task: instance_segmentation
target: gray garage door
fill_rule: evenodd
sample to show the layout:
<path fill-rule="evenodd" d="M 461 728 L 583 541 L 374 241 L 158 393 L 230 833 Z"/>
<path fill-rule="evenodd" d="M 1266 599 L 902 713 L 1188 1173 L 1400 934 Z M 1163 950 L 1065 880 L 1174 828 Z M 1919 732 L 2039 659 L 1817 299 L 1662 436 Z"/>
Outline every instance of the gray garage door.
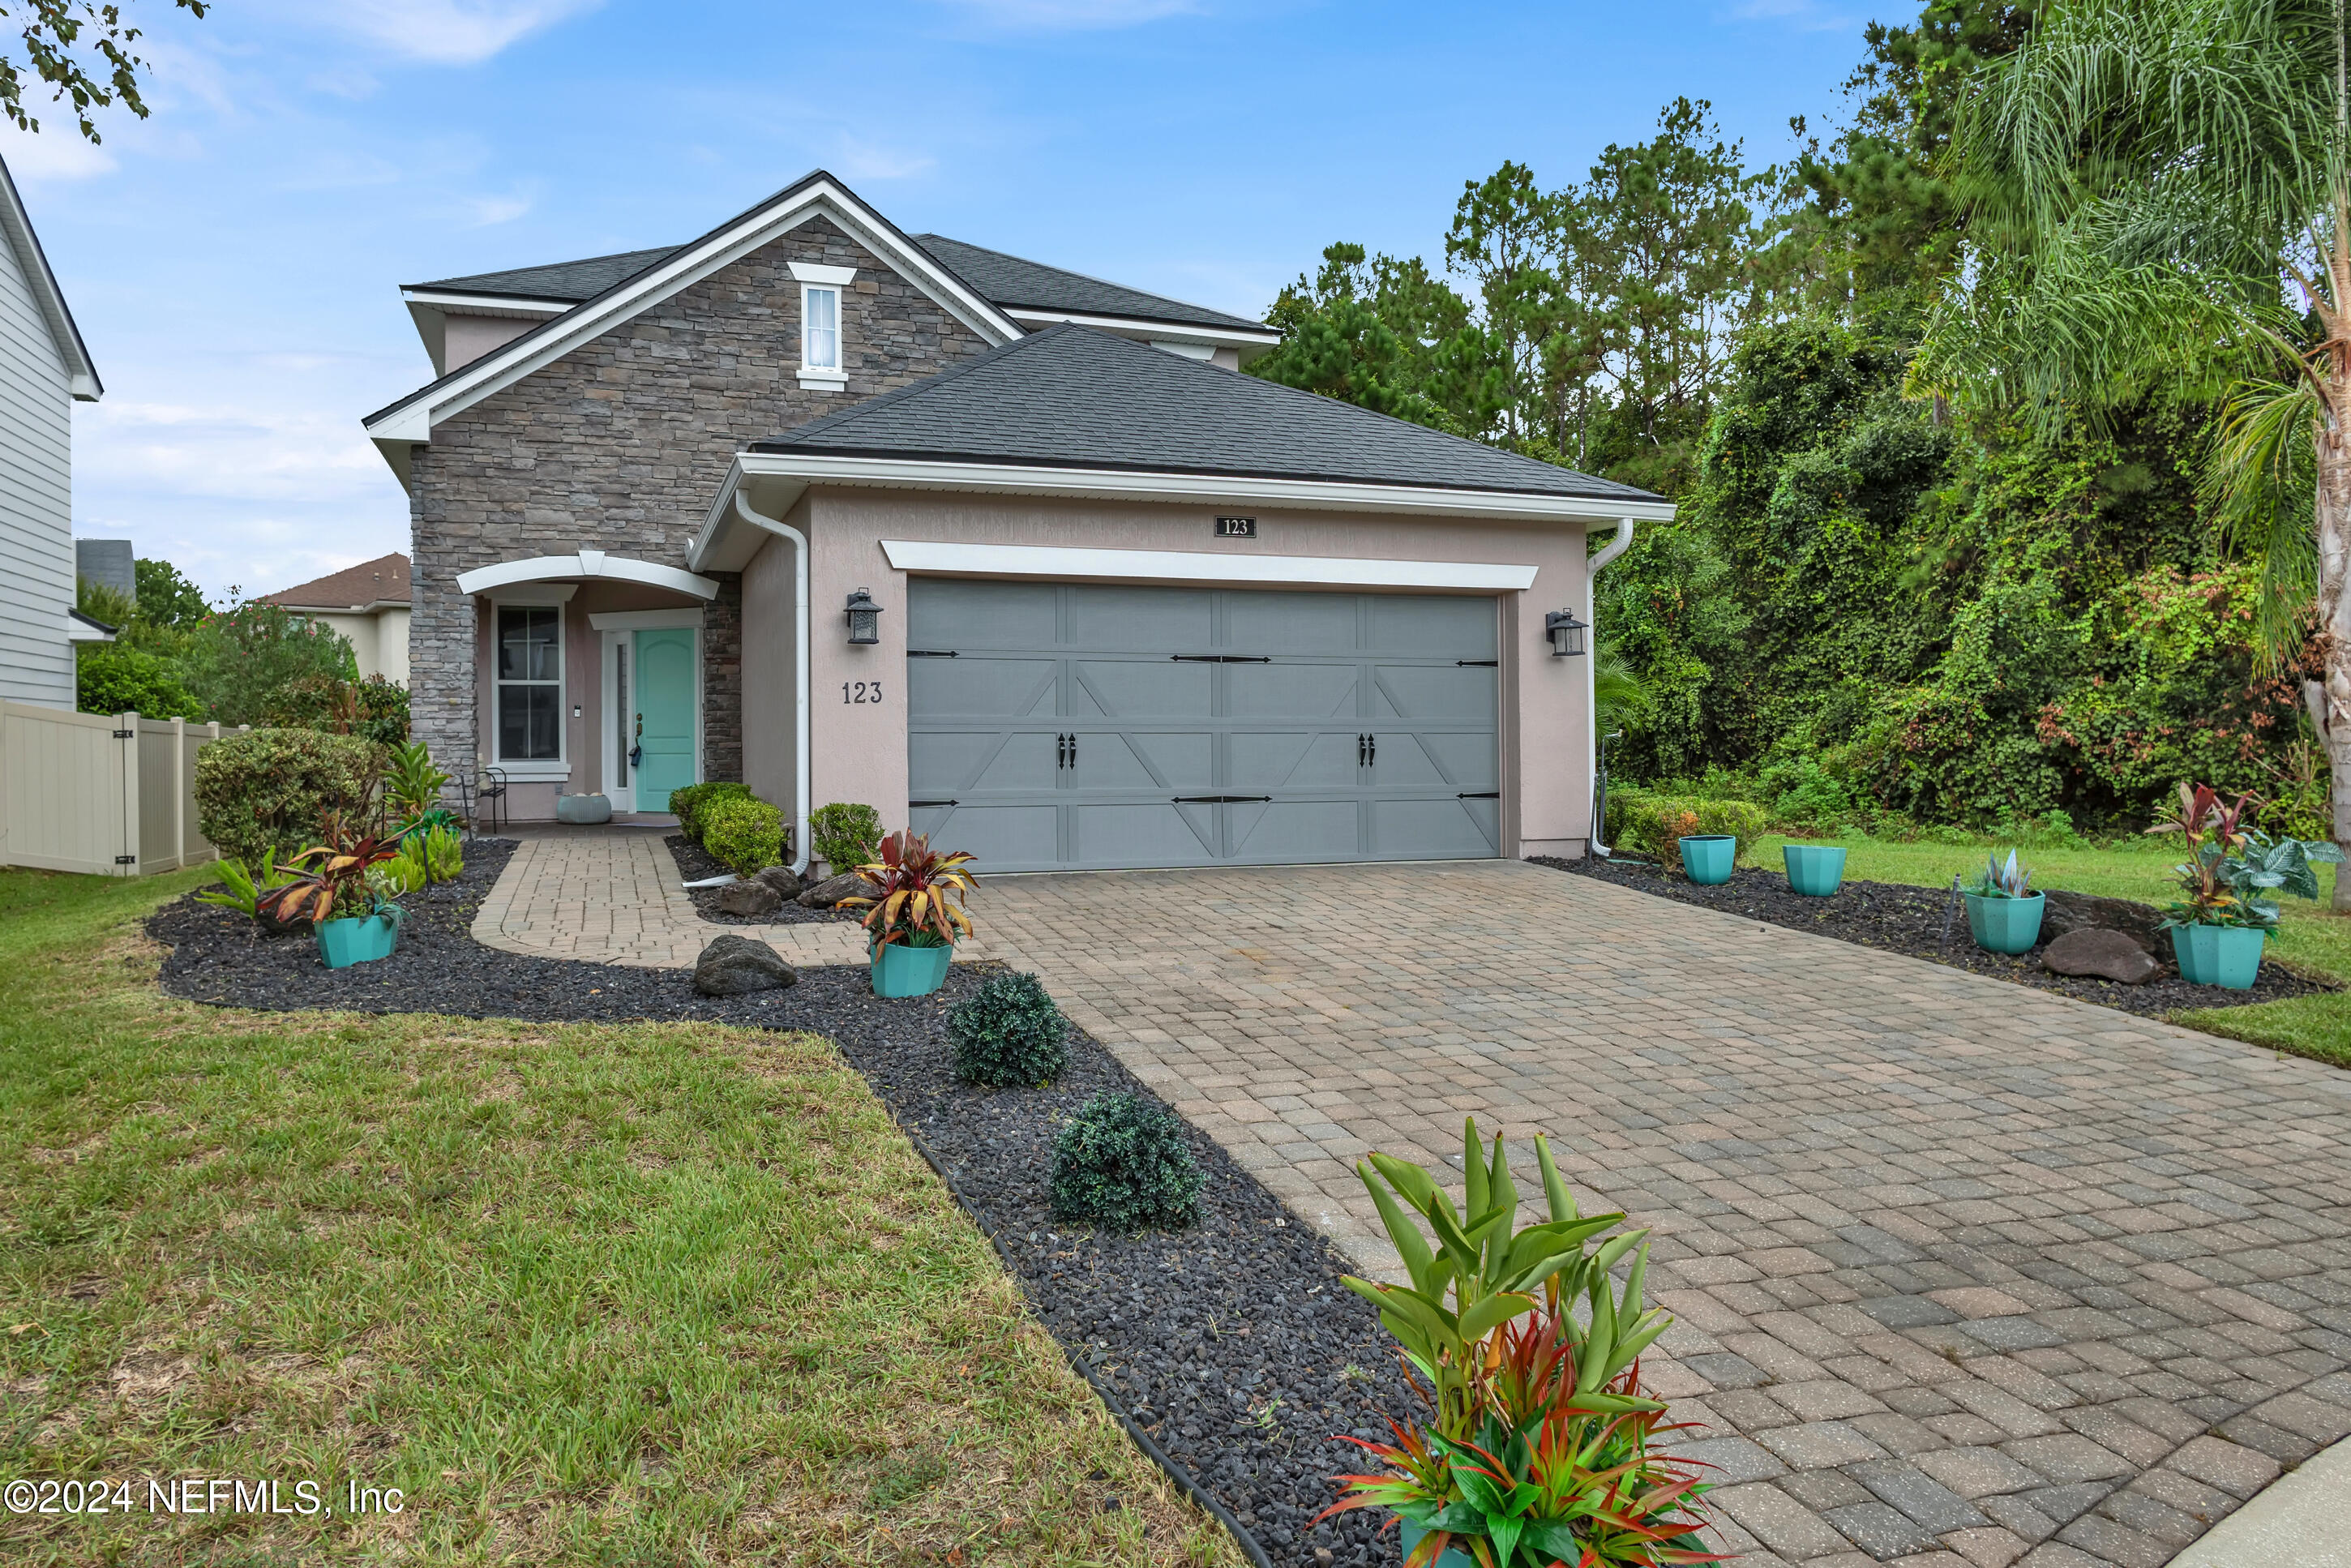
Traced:
<path fill-rule="evenodd" d="M 1496 603 L 1491 599 L 1034 584 L 916 579 L 910 583 L 908 690 L 912 822 L 941 846 L 970 850 L 992 871 L 1484 857 L 1499 854 Z"/>

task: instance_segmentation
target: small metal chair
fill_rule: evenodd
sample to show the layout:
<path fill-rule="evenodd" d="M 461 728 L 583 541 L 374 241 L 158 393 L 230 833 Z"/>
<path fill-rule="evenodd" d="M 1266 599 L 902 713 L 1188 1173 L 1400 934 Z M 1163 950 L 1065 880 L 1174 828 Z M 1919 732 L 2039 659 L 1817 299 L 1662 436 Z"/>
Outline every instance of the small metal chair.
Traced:
<path fill-rule="evenodd" d="M 507 780 L 504 770 L 496 767 L 484 767 L 472 775 L 459 775 L 454 781 L 460 796 L 460 814 L 465 818 L 468 837 L 478 837 L 482 828 L 481 813 L 487 811 L 490 831 L 496 831 L 505 826 L 504 802 L 507 793 Z"/>

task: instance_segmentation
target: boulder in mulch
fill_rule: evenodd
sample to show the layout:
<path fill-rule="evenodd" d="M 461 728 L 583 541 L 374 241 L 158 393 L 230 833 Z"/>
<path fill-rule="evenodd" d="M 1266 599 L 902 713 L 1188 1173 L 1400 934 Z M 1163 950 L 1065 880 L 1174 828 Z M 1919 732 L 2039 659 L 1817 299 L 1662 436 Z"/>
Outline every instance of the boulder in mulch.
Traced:
<path fill-rule="evenodd" d="M 2128 985 L 2141 985 L 2160 973 L 2161 966 L 2130 933 L 2102 927 L 2080 926 L 2067 932 L 2048 944 L 2042 954 L 2043 963 L 2054 973 L 2076 977 L 2103 978 Z"/>
<path fill-rule="evenodd" d="M 716 936 L 700 953 L 694 972 L 695 990 L 705 996 L 729 997 L 789 987 L 798 983 L 799 974 L 765 943 L 730 935 Z"/>
<path fill-rule="evenodd" d="M 797 902 L 802 906 L 815 908 L 831 908 L 837 904 L 842 898 L 871 894 L 872 887 L 865 878 L 855 873 L 846 873 L 831 877 L 798 894 Z"/>
<path fill-rule="evenodd" d="M 2077 930 L 2097 928 L 2124 935 L 2155 956 L 2168 951 L 2168 940 L 2160 928 L 2161 912 L 2150 905 L 2132 901 L 2060 890 L 2047 892 L 2043 919 L 2043 937 L 2062 936 Z"/>
<path fill-rule="evenodd" d="M 806 885 L 801 878 L 789 867 L 780 865 L 768 868 L 758 873 L 754 880 L 772 889 L 781 900 L 795 900 L 805 889 Z"/>
<path fill-rule="evenodd" d="M 783 898 L 778 891 L 762 881 L 753 880 L 733 883 L 720 890 L 716 903 L 722 913 L 741 917 L 757 917 L 771 914 L 780 907 Z"/>

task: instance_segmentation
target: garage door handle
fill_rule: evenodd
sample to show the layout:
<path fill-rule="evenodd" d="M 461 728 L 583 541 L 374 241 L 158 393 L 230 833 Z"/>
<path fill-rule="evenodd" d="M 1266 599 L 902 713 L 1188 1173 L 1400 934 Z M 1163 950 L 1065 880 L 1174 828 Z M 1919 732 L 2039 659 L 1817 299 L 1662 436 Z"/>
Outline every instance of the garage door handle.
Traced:
<path fill-rule="evenodd" d="M 1215 795 L 1216 796 L 1179 797 L 1173 798 L 1173 803 L 1244 803 L 1270 802 L 1271 796 L 1246 796 Z"/>
<path fill-rule="evenodd" d="M 1489 791 L 1485 792 L 1466 792 L 1458 794 L 1456 798 L 1460 800 L 1478 799 L 1499 799 L 1499 791 Z"/>
<path fill-rule="evenodd" d="M 1248 656 L 1217 654 L 1201 655 L 1171 655 L 1171 662 L 1191 662 L 1229 664 L 1254 663 L 1268 664 L 1271 662 L 1270 656 Z"/>

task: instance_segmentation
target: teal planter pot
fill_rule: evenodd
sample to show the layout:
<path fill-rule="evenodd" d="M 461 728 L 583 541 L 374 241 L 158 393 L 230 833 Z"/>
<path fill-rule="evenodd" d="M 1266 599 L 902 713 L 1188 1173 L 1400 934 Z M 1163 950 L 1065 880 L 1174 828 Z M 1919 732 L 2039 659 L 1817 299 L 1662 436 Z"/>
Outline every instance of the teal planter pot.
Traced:
<path fill-rule="evenodd" d="M 1965 899 L 1971 933 L 1978 946 L 1988 951 L 2006 955 L 2022 955 L 2036 946 L 2045 907 L 2045 894 L 2034 894 L 2023 898 L 1995 897 L 1966 893 Z"/>
<path fill-rule="evenodd" d="M 340 968 L 388 957 L 397 946 L 398 925 L 392 917 L 381 915 L 336 919 L 314 924 L 314 933 L 322 960 L 329 968 Z"/>
<path fill-rule="evenodd" d="M 2193 925 L 2170 928 L 2174 950 L 2181 975 L 2189 983 L 2237 990 L 2251 989 L 2257 977 L 2266 936 L 2260 928 Z"/>
<path fill-rule="evenodd" d="M 1680 838 L 1678 841 L 1683 866 L 1690 881 L 1698 884 L 1713 885 L 1728 883 L 1733 873 L 1737 841 L 1733 835 L 1694 835 Z"/>
<path fill-rule="evenodd" d="M 1841 846 L 1788 844 L 1782 848 L 1788 880 L 1792 890 L 1806 896 L 1826 897 L 1834 894 L 1841 884 L 1847 850 Z"/>
<path fill-rule="evenodd" d="M 1401 1553 L 1398 1562 L 1407 1561 L 1429 1531 L 1409 1520 L 1399 1519 Z M 1432 1568 L 1477 1568 L 1476 1561 L 1459 1547 L 1449 1547 L 1435 1560 Z"/>
<path fill-rule="evenodd" d="M 894 998 L 929 995 L 943 985 L 954 952 L 950 946 L 913 947 L 900 942 L 870 949 L 872 987 L 875 996 Z"/>

